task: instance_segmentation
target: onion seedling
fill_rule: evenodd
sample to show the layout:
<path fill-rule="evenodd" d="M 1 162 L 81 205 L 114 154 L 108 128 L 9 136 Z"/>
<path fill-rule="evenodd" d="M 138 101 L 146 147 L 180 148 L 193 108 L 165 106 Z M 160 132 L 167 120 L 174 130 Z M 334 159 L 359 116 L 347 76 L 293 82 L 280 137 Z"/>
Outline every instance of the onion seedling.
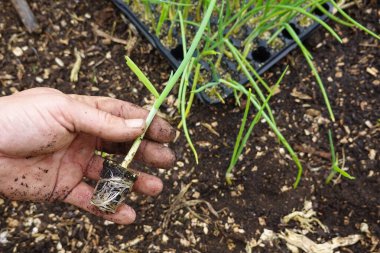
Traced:
<path fill-rule="evenodd" d="M 331 160 L 332 164 L 331 167 L 331 171 L 326 180 L 326 184 L 329 184 L 336 174 L 337 173 L 338 173 L 344 177 L 352 180 L 356 178 L 352 176 L 347 172 L 341 168 L 339 166 L 339 159 L 337 159 L 337 155 L 336 155 L 333 141 L 332 137 L 332 133 L 330 129 L 329 129 L 328 133 L 328 137 L 330 146 Z"/>
<path fill-rule="evenodd" d="M 300 17 L 308 21 L 300 27 L 307 30 L 307 24 L 319 24 L 340 42 L 341 39 L 331 26 L 322 20 L 322 15 L 326 16 L 336 23 L 351 27 L 357 27 L 380 40 L 379 36 L 358 23 L 342 10 L 334 0 L 299 0 L 295 1 L 257 0 L 238 1 L 234 0 L 220 0 L 211 12 L 212 19 L 203 28 L 202 42 L 194 59 L 183 65 L 184 72 L 179 86 L 178 99 L 178 109 L 182 118 L 179 126 L 183 127 L 185 135 L 197 160 L 197 154 L 192 144 L 186 122 L 193 102 L 195 93 L 203 91 L 209 95 L 210 100 L 223 102 L 225 98 L 224 87 L 230 88 L 238 105 L 242 96 L 246 96 L 252 105 L 265 120 L 292 157 L 298 168 L 297 178 L 294 186 L 298 185 L 302 171 L 302 167 L 296 154 L 277 128 L 276 123 L 268 102 L 268 97 L 273 91 L 260 76 L 258 72 L 269 61 L 277 57 L 272 54 L 288 47 L 291 40 L 300 48 L 319 87 L 331 121 L 335 121 L 334 115 L 330 101 L 322 80 L 314 64 L 312 55 L 302 42 L 298 33 Z M 152 18 L 143 20 L 150 29 L 170 51 L 180 46 L 177 42 L 182 41 L 181 56 L 188 53 L 186 43 L 193 34 L 193 30 L 200 29 L 200 22 L 210 1 L 206 0 L 191 1 L 187 0 L 170 1 L 150 0 L 142 1 L 127 1 L 139 11 L 140 17 L 144 17 L 144 4 L 152 7 Z M 237 136 L 237 143 L 228 170 L 232 170 L 236 163 L 239 152 L 245 144 L 245 136 Z M 263 60 L 255 60 L 253 53 L 260 46 L 259 41 L 265 41 L 270 57 Z M 147 79 L 138 77 L 156 98 L 159 94 Z M 342 17 L 336 17 L 325 8 L 326 4 L 332 5 Z M 246 78 L 247 84 L 241 83 L 242 76 Z M 131 60 L 127 60 L 128 66 L 133 67 Z M 248 89 L 245 85 L 250 86 L 252 92 L 250 95 Z M 179 62 L 182 57 L 175 57 Z M 139 76 L 142 72 L 138 74 L 133 70 Z M 191 85 L 191 90 L 188 94 Z"/>
<path fill-rule="evenodd" d="M 301 40 L 298 37 L 296 33 L 292 27 L 288 24 L 284 24 L 285 27 L 288 32 L 289 33 L 300 48 L 308 64 L 311 69 L 314 76 L 315 77 L 320 89 L 322 94 L 331 119 L 334 123 L 335 117 L 331 107 L 329 99 L 324 86 L 322 80 L 319 75 L 319 74 L 312 61 L 312 57 L 310 53 L 303 44 Z"/>
<path fill-rule="evenodd" d="M 156 100 L 146 119 L 146 125 L 143 134 L 134 141 L 128 153 L 121 164 L 115 167 L 122 172 L 120 173 L 110 174 L 105 177 L 101 178 L 98 182 L 91 200 L 91 203 L 103 211 L 112 213 L 116 212 L 118 206 L 122 204 L 126 197 L 126 193 L 131 189 L 134 182 L 137 178 L 137 175 L 130 172 L 129 167 L 139 147 L 146 132 L 163 102 L 175 85 L 190 62 L 206 28 L 210 18 L 216 2 L 216 0 L 210 0 L 202 21 L 190 47 L 185 56 L 182 62 L 174 74 L 171 76 L 162 92 Z M 142 77 L 143 73 L 132 68 L 137 76 L 139 76 L 139 80 L 143 80 L 148 79 Z M 112 163 L 105 162 L 104 165 L 107 166 Z M 105 173 L 101 172 L 103 176 Z M 133 65 L 129 64 L 127 65 L 131 66 Z M 151 82 L 145 82 L 146 84 Z"/>
<path fill-rule="evenodd" d="M 230 163 L 225 176 L 228 184 L 232 184 L 232 170 L 235 166 L 238 161 L 238 159 L 242 153 L 243 150 L 255 126 L 260 120 L 264 109 L 269 102 L 270 98 L 272 97 L 273 93 L 277 89 L 285 75 L 289 67 L 286 67 L 282 74 L 276 83 L 273 88 L 272 87 L 268 96 L 255 116 L 242 140 L 241 138 L 245 127 L 247 117 L 248 115 L 251 95 L 251 89 L 249 89 L 247 97 L 247 103 L 242 122 L 237 139 L 235 143 L 233 154 L 230 160 Z"/>

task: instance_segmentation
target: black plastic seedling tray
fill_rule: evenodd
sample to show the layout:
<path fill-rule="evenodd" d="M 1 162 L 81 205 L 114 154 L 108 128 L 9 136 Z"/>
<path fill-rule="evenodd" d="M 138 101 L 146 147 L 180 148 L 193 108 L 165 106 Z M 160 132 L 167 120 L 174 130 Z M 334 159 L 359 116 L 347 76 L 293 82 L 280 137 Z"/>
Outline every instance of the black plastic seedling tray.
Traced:
<path fill-rule="evenodd" d="M 257 42 L 257 47 L 251 52 L 247 58 L 256 70 L 259 75 L 263 74 L 266 71 L 282 59 L 291 51 L 297 47 L 296 43 L 285 30 L 278 37 L 286 44 L 277 52 L 267 45 L 266 41 L 259 39 Z M 163 45 L 158 37 L 152 33 L 150 31 L 146 25 L 141 21 L 135 13 L 133 13 L 126 3 L 122 0 L 111 0 L 115 5 L 130 21 L 137 29 L 168 61 L 171 66 L 175 69 L 179 67 L 181 60 L 182 48 L 174 47 L 176 48 L 168 48 Z M 311 35 L 313 31 L 317 29 L 321 24 L 314 22 L 309 26 L 305 27 L 299 26 L 294 19 L 290 24 L 296 32 L 301 40 L 304 40 Z M 211 98 L 204 92 L 197 93 L 199 99 L 204 102 L 210 104 L 219 103 L 219 100 Z M 234 92 L 225 86 L 221 86 L 223 93 L 223 97 L 225 98 L 231 95 Z M 330 3 L 326 3 L 322 6 L 332 14 L 333 7 Z M 314 13 L 322 20 L 326 21 L 328 17 L 321 12 Z M 247 79 L 243 77 L 238 81 L 242 84 L 248 83 Z M 232 69 L 235 66 L 231 65 Z"/>

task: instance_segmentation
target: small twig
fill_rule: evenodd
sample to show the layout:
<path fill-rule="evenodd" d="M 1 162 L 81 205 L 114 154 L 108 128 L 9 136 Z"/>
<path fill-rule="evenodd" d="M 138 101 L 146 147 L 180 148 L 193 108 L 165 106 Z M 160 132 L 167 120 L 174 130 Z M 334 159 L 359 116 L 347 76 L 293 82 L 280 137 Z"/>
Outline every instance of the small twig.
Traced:
<path fill-rule="evenodd" d="M 206 215 L 197 214 L 194 210 L 191 209 L 191 207 L 198 206 L 204 203 L 207 207 L 208 211 L 212 214 L 217 218 L 219 218 L 219 214 L 218 213 L 208 201 L 203 200 L 199 199 L 187 200 L 186 199 L 185 195 L 188 191 L 193 182 L 190 182 L 190 183 L 182 187 L 179 193 L 174 199 L 170 205 L 169 209 L 167 210 L 164 218 L 162 227 L 165 229 L 168 227 L 170 219 L 177 211 L 183 208 L 187 208 L 194 216 L 202 220 L 207 223 L 209 223 L 207 220 L 208 216 Z"/>
<path fill-rule="evenodd" d="M 33 33 L 34 32 L 38 33 L 41 32 L 40 26 L 37 22 L 37 21 L 26 0 L 13 0 L 11 1 L 26 29 L 29 33 Z"/>
<path fill-rule="evenodd" d="M 81 63 L 82 61 L 80 52 L 75 48 L 74 51 L 76 59 L 76 60 L 71 71 L 70 76 L 70 82 L 77 82 L 78 80 L 78 75 L 81 65 Z"/>
<path fill-rule="evenodd" d="M 128 39 L 128 43 L 125 47 L 127 57 L 128 56 L 130 56 L 132 51 L 134 48 L 137 42 L 137 37 L 130 37 L 129 41 Z"/>
<path fill-rule="evenodd" d="M 346 1 L 341 1 L 339 4 L 340 8 L 344 10 L 345 9 L 351 8 L 351 7 L 355 5 L 360 8 L 361 6 L 362 8 L 363 2 L 364 1 L 357 0 L 353 0 L 355 1 L 350 1 L 346 3 Z"/>
<path fill-rule="evenodd" d="M 218 137 L 220 137 L 220 135 L 210 124 L 206 123 L 201 123 L 201 125 L 211 132 L 213 134 L 217 136 Z"/>
<path fill-rule="evenodd" d="M 126 40 L 125 40 L 112 36 L 101 30 L 100 30 L 96 24 L 92 24 L 92 29 L 93 31 L 97 36 L 105 38 L 114 42 L 117 43 L 125 45 L 129 46 L 128 45 L 131 43 Z"/>
<path fill-rule="evenodd" d="M 129 248 L 136 245 L 145 239 L 146 238 L 142 235 L 140 235 L 135 238 L 131 240 L 126 242 L 125 245 L 126 248 Z"/>
<path fill-rule="evenodd" d="M 295 145 L 294 148 L 298 151 L 306 153 L 313 155 L 315 155 L 325 159 L 330 160 L 331 156 L 331 154 L 327 152 L 321 151 L 319 151 L 314 148 L 310 146 L 302 145 Z"/>

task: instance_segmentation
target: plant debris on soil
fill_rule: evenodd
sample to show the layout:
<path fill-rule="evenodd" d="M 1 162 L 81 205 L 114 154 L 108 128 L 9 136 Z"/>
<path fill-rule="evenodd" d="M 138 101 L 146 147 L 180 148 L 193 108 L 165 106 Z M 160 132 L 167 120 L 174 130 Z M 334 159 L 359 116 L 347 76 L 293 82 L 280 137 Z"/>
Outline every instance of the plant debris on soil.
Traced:
<path fill-rule="evenodd" d="M 227 100 L 225 105 L 212 106 L 196 103 L 188 120 L 188 125 L 199 155 L 200 164 L 196 165 L 189 147 L 182 133 L 172 146 L 176 152 L 178 160 L 174 168 L 168 170 L 148 168 L 136 163 L 134 167 L 161 177 L 165 184 L 164 192 L 156 198 L 130 194 L 127 201 L 137 211 L 137 220 L 133 225 L 123 226 L 108 222 L 63 203 L 30 203 L 0 199 L 0 252 L 298 252 L 300 245 L 295 242 L 300 238 L 312 245 L 329 245 L 332 252 L 380 252 L 380 165 L 379 160 L 380 134 L 380 60 L 380 42 L 361 32 L 333 24 L 343 38 L 343 45 L 323 31 L 316 32 L 307 42 L 326 86 L 337 121 L 331 124 L 321 95 L 303 56 L 297 49 L 263 76 L 273 84 L 286 65 L 290 65 L 289 71 L 272 100 L 271 104 L 277 124 L 289 142 L 297 151 L 305 169 L 300 186 L 292 190 L 296 172 L 295 166 L 264 122 L 255 129 L 234 172 L 234 186 L 227 186 L 224 177 L 244 109 L 236 107 L 233 100 Z M 0 11 L 0 90 L 2 97 L 31 87 L 46 86 L 70 93 L 109 96 L 133 102 L 142 106 L 151 105 L 153 99 L 125 65 L 124 57 L 127 53 L 161 90 L 171 71 L 168 64 L 108 1 L 42 1 L 30 0 L 29 3 L 41 27 L 41 34 L 28 34 L 9 1 L 2 1 Z M 378 3 L 371 1 L 347 10 L 353 17 L 376 33 L 380 33 L 379 18 L 380 12 Z M 329 154 L 328 129 L 332 129 L 336 151 L 355 180 L 336 178 L 329 186 L 324 183 L 330 171 L 331 163 Z M 170 96 L 161 113 L 174 124 L 178 124 L 174 96 Z M 307 232 L 302 222 L 307 218 L 313 229 Z M 309 205 L 310 209 L 304 209 L 305 200 Z M 292 217 L 286 224 L 283 217 Z"/>

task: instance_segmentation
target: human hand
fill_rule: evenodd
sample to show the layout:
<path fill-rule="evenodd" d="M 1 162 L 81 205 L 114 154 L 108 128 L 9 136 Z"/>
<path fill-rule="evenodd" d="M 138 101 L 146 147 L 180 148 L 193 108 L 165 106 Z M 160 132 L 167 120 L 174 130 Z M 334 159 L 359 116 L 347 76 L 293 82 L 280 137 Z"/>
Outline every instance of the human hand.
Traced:
<path fill-rule="evenodd" d="M 112 98 L 74 95 L 67 95 L 57 90 L 48 88 L 35 88 L 12 95 L 0 98 L 0 193 L 6 197 L 17 200 L 48 201 L 61 201 L 72 204 L 92 213 L 120 224 L 128 224 L 133 222 L 136 216 L 135 211 L 127 205 L 122 205 L 115 214 L 105 214 L 89 203 L 94 189 L 83 181 L 83 177 L 98 180 L 103 164 L 103 159 L 95 154 L 94 150 L 123 154 L 127 152 L 134 139 L 143 133 L 147 111 L 133 104 Z M 149 166 L 160 167 L 170 167 L 175 161 L 174 153 L 161 143 L 174 141 L 175 129 L 162 119 L 157 117 L 149 128 L 143 141 L 135 157 Z M 132 190 L 145 194 L 153 196 L 160 193 L 163 186 L 162 181 L 158 178 L 141 172 Z"/>

